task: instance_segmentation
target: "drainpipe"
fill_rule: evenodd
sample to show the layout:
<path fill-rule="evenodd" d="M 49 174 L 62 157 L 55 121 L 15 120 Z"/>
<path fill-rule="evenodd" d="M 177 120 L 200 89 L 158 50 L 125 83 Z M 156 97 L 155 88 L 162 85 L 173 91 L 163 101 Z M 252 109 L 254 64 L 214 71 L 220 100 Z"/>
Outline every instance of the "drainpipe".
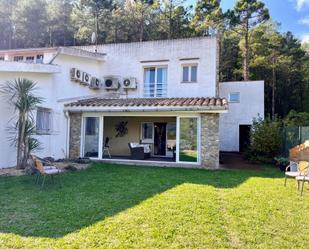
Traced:
<path fill-rule="evenodd" d="M 69 159 L 69 152 L 70 140 L 69 142 L 70 136 L 70 116 L 68 111 L 66 111 L 64 112 L 66 119 L 66 159 Z"/>

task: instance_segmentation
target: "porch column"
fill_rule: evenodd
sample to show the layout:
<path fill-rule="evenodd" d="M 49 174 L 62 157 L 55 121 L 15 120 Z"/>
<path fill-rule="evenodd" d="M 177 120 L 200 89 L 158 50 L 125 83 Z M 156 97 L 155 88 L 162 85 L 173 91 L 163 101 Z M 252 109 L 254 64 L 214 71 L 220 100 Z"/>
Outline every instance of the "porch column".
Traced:
<path fill-rule="evenodd" d="M 219 168 L 219 114 L 217 113 L 208 113 L 206 114 L 201 114 L 201 133 L 200 137 L 201 141 L 200 142 L 200 153 L 201 165 L 206 168 L 216 169 Z"/>
<path fill-rule="evenodd" d="M 70 113 L 70 129 L 69 148 L 69 159 L 75 159 L 80 157 L 80 153 L 81 135 L 81 126 L 82 114 L 80 113 Z"/>

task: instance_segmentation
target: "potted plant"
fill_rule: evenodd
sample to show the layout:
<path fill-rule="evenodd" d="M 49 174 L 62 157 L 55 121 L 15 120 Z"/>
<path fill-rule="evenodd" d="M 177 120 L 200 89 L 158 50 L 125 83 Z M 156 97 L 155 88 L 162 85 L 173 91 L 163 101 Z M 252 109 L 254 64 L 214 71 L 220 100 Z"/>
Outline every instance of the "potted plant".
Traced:
<path fill-rule="evenodd" d="M 286 168 L 289 164 L 289 159 L 285 157 L 275 157 L 274 160 L 275 160 L 275 164 L 278 166 L 281 171 L 285 171 Z"/>

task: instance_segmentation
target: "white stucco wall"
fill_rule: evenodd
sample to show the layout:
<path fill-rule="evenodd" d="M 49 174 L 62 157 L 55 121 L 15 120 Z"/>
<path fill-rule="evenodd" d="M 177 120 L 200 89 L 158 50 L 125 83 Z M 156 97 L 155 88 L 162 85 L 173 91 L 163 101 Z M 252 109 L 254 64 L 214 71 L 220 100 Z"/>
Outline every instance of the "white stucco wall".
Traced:
<path fill-rule="evenodd" d="M 143 97 L 144 67 L 157 66 L 167 66 L 168 70 L 167 75 L 168 93 L 168 97 L 185 97 L 204 96 L 215 97 L 216 67 L 216 38 L 203 38 L 197 38 L 173 40 L 142 42 L 115 44 L 99 45 L 97 51 L 101 53 L 106 53 L 106 61 L 100 72 L 100 76 L 109 75 L 118 75 L 122 77 L 135 77 L 138 83 L 138 87 L 137 91 L 130 91 L 129 96 Z M 182 79 L 182 64 L 193 64 L 198 63 L 197 83 L 181 83 Z M 90 51 L 96 51 L 93 46 L 81 47 Z M 183 60 L 181 59 L 197 58 L 192 60 Z M 158 62 L 162 60 L 167 60 L 163 62 Z M 154 61 L 152 62 L 144 62 L 146 61 Z"/>
<path fill-rule="evenodd" d="M 66 119 L 63 110 L 63 104 L 73 100 L 72 98 L 90 97 L 96 95 L 107 96 L 111 96 L 111 92 L 104 90 L 92 90 L 88 88 L 70 80 L 70 69 L 74 67 L 78 68 L 96 77 L 101 78 L 108 75 L 118 75 L 122 77 L 133 77 L 137 78 L 138 86 L 137 90 L 129 91 L 129 97 L 143 97 L 144 67 L 166 65 L 168 68 L 168 97 L 192 97 L 196 96 L 211 97 L 215 96 L 216 64 L 216 40 L 213 38 L 193 38 L 176 40 L 144 42 L 117 44 L 100 45 L 97 52 L 106 53 L 106 61 L 99 61 L 92 59 L 69 55 L 59 54 L 52 63 L 59 66 L 56 71 L 42 70 L 40 65 L 23 65 L 22 71 L 12 69 L 12 65 L 19 64 L 8 62 L 9 67 L 4 64 L 0 70 L 0 87 L 6 81 L 15 79 L 19 77 L 31 79 L 36 82 L 38 87 L 37 94 L 45 99 L 41 107 L 50 108 L 53 112 L 53 131 L 51 135 L 42 135 L 38 137 L 42 144 L 43 149 L 36 154 L 43 157 L 47 156 L 51 156 L 55 158 L 64 158 L 66 151 L 66 142 L 67 136 Z M 2 143 L 0 153 L 0 168 L 15 166 L 16 150 L 8 139 L 7 128 L 11 119 L 14 114 L 14 110 L 7 103 L 5 97 L 0 95 L 0 138 Z M 197 83 L 181 83 L 182 77 L 182 64 L 191 64 L 189 63 L 198 64 L 198 78 Z M 44 52 L 44 62 L 49 61 L 57 52 L 53 50 Z M 94 47 L 90 46 L 82 48 L 92 51 Z M 120 91 L 121 97 L 125 97 L 124 92 Z M 155 62 L 155 61 L 167 60 L 163 62 Z M 142 61 L 154 61 L 146 63 Z"/>
<path fill-rule="evenodd" d="M 224 113 L 220 114 L 220 151 L 239 151 L 239 125 L 248 125 L 252 124 L 252 119 L 259 114 L 264 119 L 264 81 L 238 81 L 236 82 L 221 82 L 219 85 L 219 89 L 220 97 L 224 97 L 228 99 L 229 93 L 238 92 L 240 93 L 240 103 L 233 103 L 229 102 L 229 109 L 228 113 Z"/>

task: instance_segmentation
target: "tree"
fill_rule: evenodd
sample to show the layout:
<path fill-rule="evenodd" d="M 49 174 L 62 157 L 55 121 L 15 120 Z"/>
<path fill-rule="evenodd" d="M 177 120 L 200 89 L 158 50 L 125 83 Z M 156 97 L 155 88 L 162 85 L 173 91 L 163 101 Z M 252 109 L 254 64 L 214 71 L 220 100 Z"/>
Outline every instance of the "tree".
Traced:
<path fill-rule="evenodd" d="M 278 78 L 277 77 L 279 70 L 283 71 L 288 70 L 287 65 L 291 64 L 290 63 L 290 58 L 282 51 L 283 47 L 283 38 L 281 34 L 277 31 L 278 28 L 276 23 L 271 22 L 267 22 L 252 30 L 250 34 L 252 38 L 250 44 L 252 51 L 251 67 L 254 68 L 262 67 L 264 72 L 268 70 L 270 74 L 270 77 L 265 77 L 266 83 L 270 83 L 271 89 L 271 117 L 275 117 L 275 100 L 277 84 Z"/>
<path fill-rule="evenodd" d="M 46 0 L 18 0 L 16 6 L 13 11 L 12 18 L 13 23 L 14 23 L 16 46 L 20 48 L 35 47 L 42 47 L 48 44 L 47 36 L 48 37 L 47 23 L 48 23 L 46 7 Z"/>
<path fill-rule="evenodd" d="M 96 43 L 102 43 L 106 41 L 107 33 L 110 32 L 110 25 L 111 13 L 113 6 L 112 1 L 108 0 L 78 0 L 74 2 L 71 17 L 72 25 L 75 30 L 75 38 L 78 44 L 86 45 L 91 44 L 91 36 L 94 31 L 97 36 Z"/>
<path fill-rule="evenodd" d="M 1 92 L 7 96 L 10 102 L 14 107 L 15 111 L 17 114 L 17 119 L 15 124 L 12 128 L 11 131 L 13 135 L 13 141 L 17 148 L 17 168 L 22 169 L 26 167 L 27 160 L 29 157 L 31 151 L 38 147 L 39 143 L 33 136 L 35 132 L 35 126 L 33 116 L 33 112 L 38 104 L 42 103 L 43 99 L 37 96 L 33 93 L 36 89 L 36 84 L 32 81 L 27 79 L 19 78 L 13 81 L 6 82 L 6 84 L 2 87 Z"/>
<path fill-rule="evenodd" d="M 233 10 L 228 12 L 229 22 L 230 26 L 244 38 L 243 55 L 243 76 L 244 80 L 249 80 L 249 63 L 250 59 L 249 42 L 249 32 L 252 28 L 265 21 L 269 19 L 269 14 L 268 10 L 265 6 L 264 3 L 258 0 L 238 0 Z"/>
<path fill-rule="evenodd" d="M 49 42 L 49 46 L 60 46 L 58 45 L 64 46 L 73 45 L 73 29 L 71 23 L 70 16 L 72 11 L 72 7 L 71 0 L 53 0 L 48 2 L 47 8 L 48 24 Z"/>
<path fill-rule="evenodd" d="M 241 76 L 242 72 L 241 73 L 240 49 L 239 47 L 240 37 L 237 33 L 229 31 L 225 31 L 222 37 L 220 52 L 220 60 L 219 69 L 220 81 L 234 81 L 241 80 Z"/>
<path fill-rule="evenodd" d="M 224 16 L 220 7 L 220 0 L 200 0 L 196 2 L 195 13 L 191 23 L 197 35 L 204 35 L 208 36 L 223 30 L 224 24 Z"/>
<path fill-rule="evenodd" d="M 124 23 L 127 27 L 128 41 L 141 41 L 146 40 L 146 36 L 150 37 L 147 29 L 149 25 L 156 21 L 155 14 L 159 13 L 159 2 L 150 0 L 126 0 L 124 6 Z"/>
<path fill-rule="evenodd" d="M 163 0 L 160 7 L 160 17 L 159 24 L 160 28 L 158 30 L 163 36 L 159 38 L 170 39 L 185 37 L 189 33 L 193 34 L 190 31 L 189 13 L 192 6 L 185 8 L 183 4 L 185 0 Z"/>
<path fill-rule="evenodd" d="M 1 36 L 0 43 L 0 48 L 8 48 L 10 49 L 15 47 L 14 38 L 15 31 L 14 28 L 13 19 L 12 21 L 13 9 L 15 8 L 16 4 L 16 0 L 4 0 L 0 1 L 0 38 Z"/>
<path fill-rule="evenodd" d="M 272 162 L 273 158 L 278 155 L 280 150 L 282 141 L 281 136 L 281 132 L 282 122 L 280 119 L 276 118 L 271 119 L 267 117 L 263 120 L 261 117 L 253 118 L 253 122 L 250 133 L 250 143 L 248 155 L 250 160 L 268 163 Z"/>

